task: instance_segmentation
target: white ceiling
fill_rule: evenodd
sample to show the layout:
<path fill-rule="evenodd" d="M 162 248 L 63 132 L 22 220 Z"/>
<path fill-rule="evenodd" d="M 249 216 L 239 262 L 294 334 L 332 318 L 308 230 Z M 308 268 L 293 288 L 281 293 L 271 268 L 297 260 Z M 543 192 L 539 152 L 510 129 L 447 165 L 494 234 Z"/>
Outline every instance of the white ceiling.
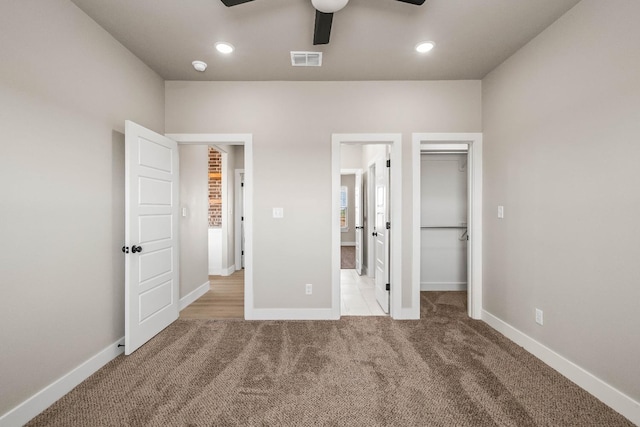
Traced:
<path fill-rule="evenodd" d="M 131 51 L 166 80 L 435 80 L 480 79 L 574 6 L 580 0 L 427 0 L 423 6 L 417 6 L 393 0 L 351 0 L 345 8 L 334 15 L 330 45 L 312 46 L 315 10 L 309 0 L 259 0 L 228 8 L 219 0 L 71 0 Z M 323 65 L 319 68 L 291 67 L 290 56 L 292 50 L 323 51 Z M 230 57 L 219 54 L 214 47 L 216 41 L 226 41 L 235 45 L 236 51 Z M 428 54 L 417 54 L 413 47 L 421 40 L 433 40 L 437 47 Z M 192 60 L 204 60 L 210 67 L 203 73 L 196 72 L 191 65 Z"/>

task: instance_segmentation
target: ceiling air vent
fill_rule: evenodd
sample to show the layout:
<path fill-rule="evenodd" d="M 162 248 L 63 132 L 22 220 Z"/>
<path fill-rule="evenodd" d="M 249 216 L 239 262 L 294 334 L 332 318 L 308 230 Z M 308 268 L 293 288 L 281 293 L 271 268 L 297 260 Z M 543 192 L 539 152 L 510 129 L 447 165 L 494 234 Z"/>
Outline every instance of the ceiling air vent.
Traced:
<path fill-rule="evenodd" d="M 322 65 L 322 52 L 313 52 L 295 51 L 291 51 L 291 58 L 292 66 L 299 66 L 314 67 L 314 66 L 318 67 Z"/>

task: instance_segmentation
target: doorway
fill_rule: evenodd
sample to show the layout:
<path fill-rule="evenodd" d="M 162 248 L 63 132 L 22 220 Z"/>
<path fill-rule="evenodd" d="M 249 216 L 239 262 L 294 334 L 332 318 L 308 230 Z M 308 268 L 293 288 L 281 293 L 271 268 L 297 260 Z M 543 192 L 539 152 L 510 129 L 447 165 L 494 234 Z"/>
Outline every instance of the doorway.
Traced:
<path fill-rule="evenodd" d="M 346 168 L 341 169 L 340 198 L 340 285 L 341 315 L 346 316 L 385 316 L 389 310 L 388 290 L 382 295 L 379 303 L 376 294 L 376 264 L 368 262 L 365 254 L 375 252 L 376 245 L 371 244 L 368 237 L 375 226 L 375 214 L 369 215 L 369 205 L 376 205 L 374 199 L 365 190 L 369 181 L 375 182 L 375 173 L 355 167 L 369 164 L 377 155 L 386 160 L 388 149 L 386 145 L 357 145 L 341 144 L 341 158 L 342 166 L 353 166 L 353 169 Z M 378 272 L 378 276 L 387 274 L 383 279 L 378 277 L 385 284 L 389 282 L 388 269 Z M 380 265 L 388 265 L 386 258 Z M 375 172 L 375 159 L 371 169 Z M 388 256 L 388 252 L 380 256 Z"/>
<path fill-rule="evenodd" d="M 468 314 L 471 318 L 480 319 L 482 315 L 482 133 L 413 133 L 412 138 L 412 149 L 413 201 L 421 200 L 421 151 L 437 151 L 468 150 L 467 159 L 468 174 L 467 183 L 468 192 L 467 199 L 467 274 L 466 272 Z M 414 203 L 413 214 L 413 226 L 414 232 L 412 264 L 412 291 L 414 298 L 419 298 L 420 289 L 421 243 L 421 208 L 420 203 Z"/>
<path fill-rule="evenodd" d="M 420 291 L 467 291 L 467 244 L 468 240 L 467 223 L 468 207 L 467 146 L 458 149 L 435 150 L 421 151 L 420 168 L 420 182 L 421 186 L 420 201 L 420 239 L 421 243 L 420 254 Z"/>
<path fill-rule="evenodd" d="M 167 137 L 171 138 L 180 144 L 203 145 L 212 145 L 223 151 L 232 146 L 243 146 L 244 152 L 242 156 L 243 162 L 243 195 L 242 208 L 244 212 L 242 226 L 244 233 L 244 251 L 243 260 L 234 261 L 235 270 L 239 264 L 244 264 L 243 278 L 244 284 L 244 318 L 248 320 L 253 319 L 254 314 L 253 299 L 253 237 L 253 224 L 252 220 L 253 206 L 253 161 L 252 134 L 167 134 Z M 223 152 L 222 175 L 235 177 L 235 166 L 224 162 L 225 156 Z M 227 206 L 235 190 L 233 186 L 229 189 L 223 186 L 222 203 Z M 234 218 L 228 219 L 228 209 L 222 209 L 223 219 L 221 224 L 229 224 Z M 235 233 L 228 232 L 224 234 L 231 236 L 231 244 L 226 248 L 233 248 L 235 240 Z M 231 250 L 231 258 L 235 259 L 236 251 Z"/>
<path fill-rule="evenodd" d="M 332 227 L 332 307 L 333 317 L 338 318 L 342 315 L 356 314 L 345 312 L 342 302 L 342 277 L 346 275 L 341 270 L 341 238 L 342 232 L 340 220 L 341 205 L 340 201 L 341 181 L 342 151 L 343 146 L 366 147 L 386 153 L 381 158 L 381 166 L 377 166 L 376 170 L 384 170 L 388 179 L 387 190 L 382 190 L 378 193 L 384 197 L 386 215 L 378 218 L 386 218 L 379 237 L 385 240 L 389 248 L 380 258 L 385 261 L 383 268 L 388 279 L 380 282 L 382 292 L 373 292 L 374 296 L 378 293 L 387 296 L 387 310 L 393 318 L 406 318 L 401 305 L 402 295 L 401 264 L 400 254 L 401 244 L 401 209 L 399 197 L 401 193 L 401 134 L 333 134 L 332 139 Z M 368 220 L 376 217 L 366 213 L 367 219 L 360 223 L 363 238 L 361 262 L 366 264 L 361 267 L 361 274 L 352 273 L 351 279 L 371 280 L 374 264 L 367 261 L 373 247 L 372 222 Z M 366 201 L 375 200 L 369 195 L 368 184 L 360 187 L 361 193 Z M 363 163 L 359 161 L 357 165 L 368 177 L 371 161 Z M 370 211 L 365 204 L 361 212 Z M 387 153 L 391 161 L 387 168 Z"/>

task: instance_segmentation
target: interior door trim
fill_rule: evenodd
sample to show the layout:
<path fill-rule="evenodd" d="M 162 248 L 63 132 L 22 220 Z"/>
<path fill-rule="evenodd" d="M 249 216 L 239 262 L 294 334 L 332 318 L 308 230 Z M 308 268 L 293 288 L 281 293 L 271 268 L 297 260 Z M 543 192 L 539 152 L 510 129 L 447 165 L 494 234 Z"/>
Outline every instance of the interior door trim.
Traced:
<path fill-rule="evenodd" d="M 253 134 L 249 133 L 240 133 L 232 134 L 215 133 L 211 134 L 166 134 L 166 136 L 174 140 L 180 145 L 186 144 L 197 145 L 214 145 L 218 146 L 233 145 L 244 145 L 244 168 L 245 172 L 244 179 L 245 185 L 244 204 L 245 222 L 244 220 L 245 232 L 245 268 L 244 291 L 244 311 L 246 320 L 251 320 L 255 318 L 254 313 L 253 274 Z"/>
<path fill-rule="evenodd" d="M 403 293 L 408 293 L 409 289 L 404 289 L 402 278 L 402 260 L 401 256 L 402 242 L 402 217 L 401 213 L 402 177 L 402 133 L 346 133 L 342 134 L 332 134 L 332 233 L 331 246 L 332 256 L 331 260 L 332 270 L 332 318 L 340 319 L 340 241 L 339 206 L 341 144 L 345 143 L 365 145 L 374 144 L 388 144 L 391 148 L 391 178 L 390 195 L 392 232 L 391 233 L 391 260 L 390 265 L 391 273 L 390 316 L 395 319 L 411 319 L 414 312 L 414 307 L 403 307 Z M 419 300 L 412 300 L 412 305 L 417 305 L 417 311 L 419 319 Z"/>
<path fill-rule="evenodd" d="M 481 319 L 482 313 L 482 145 L 483 137 L 482 133 L 413 133 L 411 150 L 412 166 L 413 201 L 419 201 L 421 196 L 420 187 L 420 152 L 423 147 L 448 145 L 453 148 L 458 144 L 468 144 L 469 168 L 468 203 L 469 209 L 468 222 L 469 244 L 470 248 L 468 260 L 468 315 L 475 319 Z M 420 203 L 413 203 L 412 220 L 413 224 L 412 277 L 412 300 L 420 298 Z"/>

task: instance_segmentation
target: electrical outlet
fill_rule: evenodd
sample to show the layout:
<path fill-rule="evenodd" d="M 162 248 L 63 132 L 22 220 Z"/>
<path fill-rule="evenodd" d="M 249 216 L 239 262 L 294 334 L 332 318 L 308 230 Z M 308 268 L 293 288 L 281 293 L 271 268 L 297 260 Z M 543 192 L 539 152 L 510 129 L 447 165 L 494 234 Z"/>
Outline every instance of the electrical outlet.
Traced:
<path fill-rule="evenodd" d="M 543 325 L 543 311 L 539 309 L 536 308 L 535 311 L 535 320 L 539 325 Z"/>
<path fill-rule="evenodd" d="M 499 219 L 503 219 L 504 217 L 504 206 L 500 206 L 502 205 L 498 206 L 498 217 Z"/>
<path fill-rule="evenodd" d="M 306 296 L 307 295 L 311 295 L 312 293 L 312 284 L 306 284 L 305 289 Z"/>

